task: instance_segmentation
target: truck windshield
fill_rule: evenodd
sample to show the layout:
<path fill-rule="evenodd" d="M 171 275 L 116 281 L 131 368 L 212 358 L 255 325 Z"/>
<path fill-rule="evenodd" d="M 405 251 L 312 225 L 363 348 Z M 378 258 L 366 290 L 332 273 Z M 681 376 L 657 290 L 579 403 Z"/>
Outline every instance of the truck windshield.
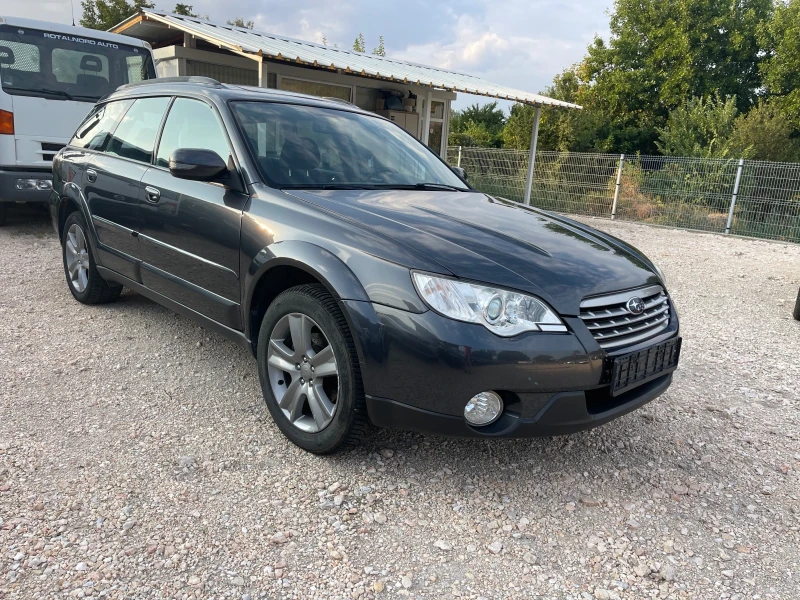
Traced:
<path fill-rule="evenodd" d="M 32 96 L 56 99 L 92 102 L 111 92 L 121 85 L 155 77 L 154 66 L 149 52 L 146 48 L 72 35 L 4 25 L 0 27 L 0 85 L 6 94 Z"/>
<path fill-rule="evenodd" d="M 248 144 L 266 181 L 276 188 L 322 189 L 418 189 L 434 191 L 472 191 L 438 156 L 397 125 L 387 120 L 361 113 L 326 108 L 278 103 L 241 101 L 232 104 Z"/>

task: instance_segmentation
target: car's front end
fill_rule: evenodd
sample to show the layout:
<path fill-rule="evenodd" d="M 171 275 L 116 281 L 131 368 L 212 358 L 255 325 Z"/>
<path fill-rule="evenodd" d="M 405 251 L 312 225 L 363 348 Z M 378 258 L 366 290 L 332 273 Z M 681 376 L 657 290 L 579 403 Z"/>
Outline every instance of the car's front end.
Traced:
<path fill-rule="evenodd" d="M 387 306 L 386 300 L 370 303 L 344 301 L 363 355 L 362 371 L 370 418 L 378 426 L 467 437 L 520 437 L 564 434 L 597 426 L 652 401 L 669 387 L 681 350 L 678 316 L 658 267 L 636 250 L 617 239 L 573 221 L 476 193 L 293 191 L 295 195 L 345 216 L 423 253 L 443 267 L 439 271 L 409 269 L 403 297 L 413 294 L 420 299 L 416 307 Z M 386 277 L 379 267 L 357 275 L 369 290 Z"/>
<path fill-rule="evenodd" d="M 601 297 L 586 299 L 590 306 L 578 316 L 560 316 L 566 330 L 562 332 L 529 331 L 512 337 L 500 337 L 479 324 L 455 321 L 432 310 L 419 314 L 374 304 L 368 308 L 362 302 L 345 302 L 358 332 L 364 333 L 361 339 L 365 363 L 362 368 L 370 418 L 378 426 L 465 437 L 518 437 L 560 435 L 594 427 L 631 411 L 656 398 L 670 386 L 680 349 L 678 317 L 668 295 L 657 285 L 627 291 L 606 300 Z M 644 320 L 624 327 L 632 329 L 617 336 L 606 326 L 612 319 L 601 315 L 621 313 L 628 298 L 644 297 L 648 304 Z M 476 402 L 483 405 L 474 416 Z"/>

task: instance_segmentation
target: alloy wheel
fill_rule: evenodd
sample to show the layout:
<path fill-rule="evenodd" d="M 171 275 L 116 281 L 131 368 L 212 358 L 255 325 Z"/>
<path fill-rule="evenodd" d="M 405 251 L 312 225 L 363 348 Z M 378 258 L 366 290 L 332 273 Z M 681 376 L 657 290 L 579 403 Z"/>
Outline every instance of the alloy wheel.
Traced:
<path fill-rule="evenodd" d="M 279 407 L 292 425 L 307 433 L 317 433 L 329 425 L 336 411 L 339 385 L 336 358 L 327 336 L 314 320 L 302 313 L 289 313 L 278 320 L 270 335 L 267 357 L 267 368 L 271 388 Z"/>
<path fill-rule="evenodd" d="M 84 232 L 78 224 L 72 224 L 67 233 L 65 248 L 65 254 L 67 269 L 69 275 L 70 283 L 77 292 L 82 293 L 88 287 L 88 280 L 90 263 L 87 242 Z"/>

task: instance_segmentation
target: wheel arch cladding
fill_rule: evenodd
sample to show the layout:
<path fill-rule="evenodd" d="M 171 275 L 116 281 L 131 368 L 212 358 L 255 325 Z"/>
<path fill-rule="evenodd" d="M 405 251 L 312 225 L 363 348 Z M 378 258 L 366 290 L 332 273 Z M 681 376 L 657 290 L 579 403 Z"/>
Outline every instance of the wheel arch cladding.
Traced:
<path fill-rule="evenodd" d="M 338 302 L 347 322 L 359 356 L 359 362 L 363 363 L 358 336 L 354 335 L 353 326 L 349 312 L 342 300 L 370 301 L 362 285 L 345 263 L 329 251 L 319 246 L 307 242 L 289 241 L 273 244 L 262 250 L 252 261 L 245 280 L 245 313 L 247 320 L 246 331 L 249 335 L 254 355 L 256 351 L 260 325 L 267 308 L 280 293 L 294 286 L 309 283 L 318 283 L 324 286 Z"/>

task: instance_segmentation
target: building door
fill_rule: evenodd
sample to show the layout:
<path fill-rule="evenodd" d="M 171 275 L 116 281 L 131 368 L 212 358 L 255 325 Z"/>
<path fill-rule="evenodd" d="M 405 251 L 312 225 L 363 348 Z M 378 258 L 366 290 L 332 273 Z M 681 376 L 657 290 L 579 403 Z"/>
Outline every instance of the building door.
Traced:
<path fill-rule="evenodd" d="M 447 136 L 446 117 L 449 111 L 449 101 L 441 100 L 432 100 L 430 109 L 431 111 L 428 138 L 428 145 L 431 149 L 442 157 L 446 157 L 447 143 Z"/>

